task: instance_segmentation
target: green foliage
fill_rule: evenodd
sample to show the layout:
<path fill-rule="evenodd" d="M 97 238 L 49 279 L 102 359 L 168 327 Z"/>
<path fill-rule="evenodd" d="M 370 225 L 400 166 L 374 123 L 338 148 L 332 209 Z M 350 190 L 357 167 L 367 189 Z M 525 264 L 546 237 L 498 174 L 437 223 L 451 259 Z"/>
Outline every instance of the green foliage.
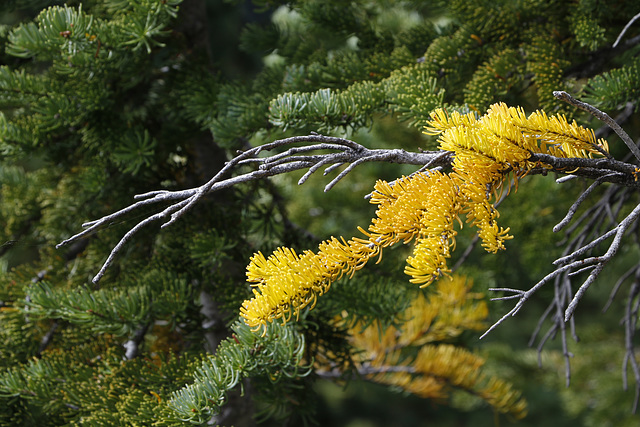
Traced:
<path fill-rule="evenodd" d="M 384 81 L 384 86 L 388 95 L 388 102 L 393 112 L 397 113 L 401 120 L 410 120 L 411 125 L 421 128 L 426 124 L 425 119 L 432 110 L 437 106 L 443 104 L 444 90 L 437 87 L 436 79 L 430 75 L 426 68 L 419 64 L 405 67 L 393 72 L 388 79 Z"/>
<path fill-rule="evenodd" d="M 552 94 L 554 90 L 564 90 L 563 77 L 563 70 L 568 64 L 557 42 L 545 35 L 546 36 L 538 36 L 533 40 L 526 53 L 529 59 L 526 69 L 534 74 L 533 80 L 536 85 L 539 105 L 547 110 L 551 111 L 558 110 L 557 102 Z"/>
<path fill-rule="evenodd" d="M 215 356 L 204 362 L 194 373 L 194 383 L 174 393 L 169 404 L 180 420 L 198 423 L 204 423 L 219 411 L 226 399 L 226 393 L 240 382 L 243 377 L 259 375 L 266 375 L 273 382 L 277 382 L 282 378 L 296 378 L 305 376 L 312 371 L 307 367 L 301 366 L 305 346 L 304 336 L 295 331 L 291 326 L 286 326 L 275 323 L 270 324 L 263 335 L 256 334 L 242 322 L 236 322 L 232 327 L 233 335 L 218 346 Z"/>
<path fill-rule="evenodd" d="M 139 325 L 151 319 L 163 319 L 176 317 L 183 313 L 192 296 L 192 290 L 184 278 L 171 277 L 170 273 L 161 273 L 153 271 L 145 277 L 141 277 L 137 285 L 120 290 L 101 289 L 96 291 L 85 288 L 74 290 L 61 289 L 56 291 L 43 281 L 34 285 L 26 291 L 28 298 L 25 302 L 25 314 L 50 319 L 62 319 L 71 323 L 88 327 L 91 331 L 101 334 L 108 333 L 117 336 L 125 336 L 133 334 Z"/>
<path fill-rule="evenodd" d="M 0 319 L 2 322 L 2 328 L 0 332 L 3 342 L 3 350 L 0 354 L 0 363 L 5 367 L 24 362 L 38 352 L 38 340 L 46 331 L 44 325 L 36 325 L 28 324 L 28 320 L 24 316 L 19 310 L 12 310 L 5 308 L 0 314 Z"/>
<path fill-rule="evenodd" d="M 342 320 L 346 327 L 353 327 L 357 321 L 363 328 L 375 321 L 380 322 L 384 327 L 394 324 L 398 324 L 400 320 L 397 316 L 405 310 L 411 300 L 408 290 L 409 286 L 405 284 L 402 277 L 395 278 L 375 277 L 375 273 L 370 275 L 374 277 L 362 277 L 352 280 L 344 280 L 334 286 L 321 310 L 327 312 L 322 314 L 328 320 L 336 316 L 343 315 Z M 346 301 L 349 308 L 347 312 L 342 311 Z"/>
<path fill-rule="evenodd" d="M 523 59 L 519 51 L 512 48 L 507 48 L 494 56 L 477 70 L 473 77 L 467 84 L 465 88 L 465 103 L 478 112 L 486 109 L 489 105 L 497 100 L 506 100 L 506 96 L 513 90 L 521 86 L 524 80 Z"/>
<path fill-rule="evenodd" d="M 572 29 L 577 41 L 581 47 L 585 47 L 594 51 L 598 49 L 602 44 L 606 43 L 606 39 L 605 35 L 606 29 L 601 25 L 602 15 L 606 9 L 601 1 L 595 0 L 582 0 L 577 2 L 572 12 L 573 16 L 571 21 Z"/>
<path fill-rule="evenodd" d="M 95 342 L 89 342 L 68 348 L 63 352 L 49 352 L 40 359 L 31 361 L 4 373 L 0 377 L 0 398 L 11 412 L 2 412 L 2 423 L 8 425 L 13 422 L 20 425 L 29 421 L 42 425 L 54 425 L 69 422 L 74 425 L 140 425 L 159 422 L 166 413 L 167 388 L 174 381 L 183 382 L 194 365 L 193 357 L 186 354 L 181 357 L 169 357 L 163 360 L 138 359 L 124 362 L 122 352 L 106 340 L 100 339 Z"/>
<path fill-rule="evenodd" d="M 637 109 L 638 97 L 640 94 L 640 60 L 636 58 L 620 68 L 614 69 L 591 78 L 584 90 L 587 101 L 603 109 L 608 109 L 621 108 L 628 102 L 635 104 Z"/>
<path fill-rule="evenodd" d="M 254 92 L 244 86 L 233 84 L 228 84 L 220 87 L 217 97 L 217 110 L 219 113 L 217 117 L 211 121 L 210 128 L 212 133 L 216 139 L 222 142 L 228 142 L 266 126 L 265 119 L 265 114 L 267 110 L 267 97 L 263 94 L 259 92 Z"/>
<path fill-rule="evenodd" d="M 328 132 L 338 129 L 357 129 L 367 126 L 370 122 L 373 113 L 391 110 L 397 113 L 402 120 L 410 120 L 413 125 L 424 124 L 428 113 L 437 105 L 441 105 L 444 91 L 437 89 L 435 79 L 429 76 L 425 66 L 419 64 L 400 68 L 392 72 L 388 77 L 377 83 L 368 80 L 355 83 L 342 91 L 333 91 L 328 88 L 309 93 L 286 93 L 278 96 L 269 106 L 270 121 L 273 125 L 287 129 L 288 127 L 301 128 L 313 126 L 319 131 Z"/>
<path fill-rule="evenodd" d="M 124 173 L 129 173 L 136 175 L 142 166 L 151 166 L 157 142 L 150 135 L 146 129 L 141 132 L 133 132 L 124 137 L 120 146 L 114 151 L 114 159 Z"/>

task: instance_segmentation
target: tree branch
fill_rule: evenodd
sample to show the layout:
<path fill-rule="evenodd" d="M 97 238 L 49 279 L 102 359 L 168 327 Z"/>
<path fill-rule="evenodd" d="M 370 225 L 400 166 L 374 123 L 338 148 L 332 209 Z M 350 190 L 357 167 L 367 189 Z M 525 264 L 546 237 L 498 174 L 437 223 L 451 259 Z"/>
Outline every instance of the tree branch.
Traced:
<path fill-rule="evenodd" d="M 327 192 L 356 167 L 365 162 L 381 162 L 418 165 L 423 169 L 449 167 L 453 159 L 453 153 L 445 151 L 410 152 L 400 149 L 369 149 L 349 139 L 312 134 L 307 136 L 299 136 L 282 139 L 243 151 L 229 161 L 206 183 L 198 187 L 177 191 L 157 190 L 134 196 L 135 202 L 128 206 L 104 217 L 83 224 L 84 230 L 57 244 L 58 248 L 83 238 L 145 206 L 156 204 L 170 203 L 167 207 L 145 218 L 130 229 L 113 248 L 101 268 L 91 281 L 98 283 L 118 254 L 137 232 L 153 222 L 164 221 L 160 228 L 167 227 L 180 218 L 206 195 L 242 183 L 303 169 L 308 170 L 297 183 L 302 184 L 314 173 L 323 168 L 326 175 L 342 165 L 348 166 L 324 187 Z M 631 187 L 639 187 L 636 166 L 609 158 L 592 159 L 584 158 L 560 158 L 545 154 L 533 153 L 528 161 L 540 163 L 541 167 L 531 173 L 546 173 L 549 166 L 556 171 L 572 170 L 572 175 L 588 177 L 599 182 L 612 182 Z M 258 167 L 252 171 L 233 176 L 231 172 L 248 165 Z M 289 147 L 286 151 L 265 157 L 258 157 L 262 153 L 283 147 Z M 301 146 L 291 146 L 296 144 L 310 144 Z"/>
<path fill-rule="evenodd" d="M 125 349 L 126 349 L 125 356 L 128 361 L 138 356 L 140 350 L 139 348 L 142 343 L 151 323 L 147 321 L 147 323 L 140 325 L 131 339 L 122 344 Z"/>
<path fill-rule="evenodd" d="M 635 332 L 637 327 L 638 307 L 640 300 L 638 296 L 640 293 L 640 277 L 636 273 L 636 279 L 632 285 L 625 309 L 624 321 L 625 333 L 625 347 L 626 351 L 623 363 L 623 382 L 625 391 L 628 387 L 627 380 L 627 374 L 628 366 L 631 365 L 635 382 L 635 395 L 634 404 L 632 409 L 635 414 L 637 410 L 640 397 L 640 368 L 636 357 L 634 341 Z"/>
<path fill-rule="evenodd" d="M 621 32 L 612 46 L 614 48 L 617 46 L 626 32 L 630 27 L 636 20 L 640 19 L 640 13 L 638 13 L 627 23 Z"/>
<path fill-rule="evenodd" d="M 169 206 L 157 213 L 149 216 L 132 227 L 113 248 L 103 265 L 92 280 L 95 284 L 100 280 L 117 255 L 131 238 L 145 226 L 158 221 L 165 221 L 161 227 L 167 227 L 180 218 L 206 195 L 238 184 L 303 169 L 310 169 L 298 183 L 301 184 L 314 172 L 327 165 L 325 174 L 342 164 L 350 165 L 344 170 L 325 187 L 325 191 L 329 190 L 358 165 L 366 162 L 379 161 L 394 163 L 417 165 L 447 166 L 451 163 L 452 157 L 451 153 L 439 151 L 433 152 L 409 152 L 399 149 L 388 150 L 382 149 L 369 149 L 353 141 L 342 138 L 314 134 L 307 136 L 299 136 L 278 140 L 241 152 L 227 163 L 214 177 L 200 187 L 178 191 L 157 190 L 134 196 L 135 203 L 109 215 L 83 224 L 84 230 L 57 244 L 58 248 L 87 236 L 116 220 L 147 205 L 170 202 Z M 262 158 L 258 157 L 261 153 L 298 143 L 314 143 L 311 145 L 291 148 L 282 153 Z M 230 178 L 231 173 L 239 167 L 253 164 L 259 165 L 258 169 Z M 333 151 L 329 153 L 307 154 L 316 151 Z"/>
<path fill-rule="evenodd" d="M 599 199 L 589 207 L 577 219 L 573 218 L 578 208 L 593 192 L 600 183 L 609 179 L 605 174 L 578 196 L 564 220 L 554 227 L 554 231 L 564 230 L 567 237 L 559 244 L 564 246 L 563 254 L 554 263 L 556 270 L 548 275 L 528 291 L 508 288 L 499 288 L 507 294 L 493 299 L 498 300 L 518 300 L 515 307 L 495 323 L 488 332 L 512 315 L 516 314 L 523 305 L 539 288 L 554 279 L 554 298 L 541 316 L 528 344 L 533 346 L 537 338 L 540 338 L 537 347 L 540 364 L 541 351 L 548 341 L 560 335 L 565 363 L 565 374 L 567 386 L 570 380 L 570 360 L 573 355 L 568 351 L 566 322 L 569 322 L 574 341 L 579 341 L 575 331 L 575 319 L 573 315 L 578 304 L 586 291 L 603 269 L 606 263 L 613 258 L 621 245 L 622 237 L 638 227 L 640 212 L 640 205 L 636 205 L 635 209 L 618 221 L 619 216 L 631 196 L 637 193 L 635 189 L 618 185 L 608 187 Z M 623 373 L 626 380 L 626 371 L 631 365 L 636 384 L 636 399 L 633 406 L 635 412 L 640 396 L 640 372 L 634 364 L 632 344 L 635 333 L 635 325 L 636 307 L 639 302 L 638 292 L 631 289 L 627 299 L 624 319 L 627 354 L 623 363 Z M 637 263 L 616 282 L 605 305 L 605 309 L 609 307 L 615 295 L 626 279 L 635 272 L 639 277 L 640 263 Z M 575 293 L 570 283 L 576 275 L 586 271 L 590 273 Z M 592 256 L 592 252 L 608 239 L 613 239 L 604 255 Z M 551 325 L 544 335 L 540 335 L 543 324 L 546 320 L 551 320 Z M 557 179 L 558 183 L 568 182 L 569 177 Z"/>
<path fill-rule="evenodd" d="M 546 276 L 527 291 L 508 288 L 492 288 L 488 290 L 495 291 L 508 292 L 513 295 L 495 298 L 492 300 L 518 299 L 517 305 L 490 327 L 481 337 L 482 338 L 502 323 L 510 316 L 514 316 L 531 296 L 547 283 L 564 273 L 570 273 L 585 269 L 585 267 L 594 269 L 575 294 L 564 312 L 564 322 L 568 321 L 572 316 L 578 303 L 588 288 L 598 276 L 604 267 L 615 255 L 619 249 L 622 237 L 640 215 L 640 204 L 617 226 L 597 239 L 599 243 L 609 237 L 614 236 L 613 240 L 605 254 L 598 256 L 592 256 L 581 259 L 577 259 L 587 251 L 583 248 L 591 249 L 597 245 L 592 242 L 588 243 L 567 256 L 562 257 L 553 262 L 558 268 Z"/>

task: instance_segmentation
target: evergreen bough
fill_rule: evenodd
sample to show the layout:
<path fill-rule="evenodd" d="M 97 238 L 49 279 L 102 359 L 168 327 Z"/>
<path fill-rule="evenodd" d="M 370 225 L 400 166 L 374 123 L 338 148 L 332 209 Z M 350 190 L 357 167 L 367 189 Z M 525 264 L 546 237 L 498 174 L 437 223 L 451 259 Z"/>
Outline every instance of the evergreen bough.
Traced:
<path fill-rule="evenodd" d="M 640 39 L 633 25 L 615 48 L 610 46 L 637 10 L 635 2 L 483 1 L 411 2 L 253 1 L 265 19 L 244 23 L 237 45 L 265 62 L 243 79 L 230 76 L 239 54 L 223 50 L 221 41 L 208 41 L 205 2 L 172 0 L 60 2 L 3 2 L 0 10 L 15 17 L 15 24 L 0 27 L 0 154 L 2 241 L 0 291 L 0 425 L 170 425 L 220 423 L 242 425 L 260 414 L 266 419 L 314 419 L 312 385 L 320 378 L 347 380 L 357 375 L 428 398 L 447 399 L 456 388 L 517 419 L 526 413 L 525 400 L 461 337 L 487 327 L 484 300 L 456 275 L 451 283 L 441 280 L 427 299 L 385 265 L 358 272 L 359 280 L 341 279 L 324 297 L 328 287 L 312 288 L 315 296 L 282 303 L 275 317 L 296 315 L 286 325 L 267 317 L 250 326 L 237 316 L 240 305 L 252 295 L 243 272 L 252 252 L 287 247 L 308 248 L 322 239 L 303 232 L 288 215 L 279 188 L 260 178 L 311 167 L 303 181 L 322 166 L 352 164 L 328 188 L 362 162 L 379 161 L 418 164 L 441 170 L 378 184 L 377 193 L 393 200 L 396 190 L 425 174 L 450 176 L 459 188 L 468 185 L 462 206 L 488 249 L 501 249 L 508 230 L 499 230 L 497 247 L 486 237 L 498 214 L 488 195 L 484 200 L 460 160 L 474 151 L 498 161 L 500 180 L 485 181 L 488 194 L 513 175 L 559 172 L 596 180 L 571 208 L 564 227 L 580 204 L 604 182 L 611 183 L 590 215 L 580 217 L 578 240 L 593 241 L 584 250 L 572 240 L 556 271 L 526 292 L 509 287 L 506 299 L 519 299 L 512 315 L 546 282 L 555 279 L 555 296 L 542 320 L 557 312 L 540 346 L 560 330 L 564 357 L 569 360 L 564 317 L 572 323 L 575 303 L 617 251 L 612 243 L 604 257 L 579 258 L 614 233 L 616 245 L 636 223 L 637 160 L 619 162 L 620 152 L 588 136 L 576 152 L 547 138 L 540 150 L 510 153 L 504 133 L 500 149 L 482 148 L 455 136 L 498 101 L 548 112 L 547 131 L 584 129 L 558 114 L 595 125 L 588 115 L 554 97 L 553 91 L 568 90 L 601 109 L 637 109 L 640 80 L 636 57 Z M 442 128 L 441 151 L 405 152 L 402 137 L 390 142 L 397 150 L 369 150 L 345 138 L 323 140 L 317 133 L 295 141 L 307 143 L 260 161 L 258 144 L 270 139 L 274 150 L 287 146 L 290 133 L 322 132 L 352 138 L 383 122 L 399 136 L 407 126 L 419 129 L 450 117 L 467 117 L 469 122 Z M 626 365 L 634 366 L 636 394 L 640 388 L 633 342 L 639 283 L 631 283 L 625 309 Z M 570 290 L 569 273 L 581 272 L 580 261 L 594 268 L 576 295 Z M 423 284 L 449 272 L 444 263 L 413 278 Z M 357 260 L 331 273 L 330 282 L 359 270 L 364 264 Z M 377 255 L 376 239 L 359 242 L 360 254 Z M 279 260 L 290 268 L 300 257 L 282 248 Z M 614 286 L 614 293 L 639 269 L 636 263 Z M 438 235 L 418 230 L 419 248 Z M 165 229 L 142 228 L 157 220 L 171 221 Z M 347 242 L 332 239 L 329 255 Z M 230 165 L 250 171 L 232 178 Z M 127 209 L 133 194 L 141 195 L 139 204 Z M 84 222 L 88 231 L 68 240 Z M 249 278 L 265 284 L 262 270 Z M 196 187 L 223 170 L 208 186 Z M 342 157 L 331 157 L 326 150 L 340 150 Z M 427 151 L 434 143 L 419 139 Z"/>

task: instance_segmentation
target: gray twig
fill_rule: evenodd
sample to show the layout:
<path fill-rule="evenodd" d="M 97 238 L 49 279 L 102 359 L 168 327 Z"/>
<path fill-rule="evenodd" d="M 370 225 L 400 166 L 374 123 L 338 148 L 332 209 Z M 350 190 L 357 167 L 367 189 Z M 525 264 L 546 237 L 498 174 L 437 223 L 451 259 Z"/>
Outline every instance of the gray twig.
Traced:
<path fill-rule="evenodd" d="M 571 220 L 579 207 L 584 201 L 593 191 L 597 187 L 608 177 L 615 174 L 609 174 L 598 178 L 583 192 L 569 209 L 566 215 L 561 222 L 554 226 L 553 231 L 558 232 L 568 224 Z"/>
<path fill-rule="evenodd" d="M 628 270 L 623 275 L 619 277 L 611 292 L 609 297 L 605 305 L 602 310 L 603 313 L 606 312 L 612 303 L 619 290 L 622 285 L 631 275 L 636 274 L 640 274 L 640 271 L 638 265 L 634 265 L 633 267 Z"/>
<path fill-rule="evenodd" d="M 231 160 L 207 182 L 200 187 L 178 191 L 157 190 L 134 196 L 134 203 L 109 215 L 83 224 L 84 230 L 59 243 L 58 248 L 83 238 L 138 209 L 153 204 L 169 203 L 169 206 L 139 222 L 127 232 L 113 248 L 101 268 L 92 280 L 95 284 L 101 279 L 118 254 L 132 237 L 145 226 L 157 221 L 165 221 L 160 228 L 167 227 L 181 217 L 207 194 L 242 183 L 303 169 L 309 170 L 298 183 L 302 184 L 310 174 L 327 165 L 325 174 L 342 164 L 350 165 L 325 187 L 326 192 L 358 165 L 365 162 L 380 161 L 423 166 L 427 164 L 441 166 L 450 164 L 450 156 L 443 155 L 441 151 L 416 153 L 398 149 L 389 150 L 381 149 L 369 149 L 353 141 L 342 138 L 314 134 L 307 136 L 299 136 L 278 140 L 241 152 Z M 282 153 L 262 158 L 258 157 L 260 153 L 299 143 L 313 143 L 302 147 L 292 147 Z M 259 164 L 258 169 L 236 176 L 230 176 L 233 171 L 243 165 Z M 310 155 L 313 151 L 328 151 L 332 152 Z"/>
<path fill-rule="evenodd" d="M 125 359 L 130 360 L 138 356 L 139 352 L 139 348 L 142 343 L 151 323 L 147 322 L 139 327 L 132 338 L 124 343 L 123 346 L 125 349 Z"/>
<path fill-rule="evenodd" d="M 503 322 L 510 316 L 517 314 L 527 300 L 548 282 L 564 273 L 568 273 L 591 266 L 595 269 L 589 276 L 578 290 L 564 312 L 564 321 L 568 321 L 572 316 L 577 305 L 586 290 L 603 269 L 605 264 L 612 259 L 619 249 L 621 240 L 623 236 L 640 214 L 640 204 L 614 229 L 615 236 L 606 253 L 601 256 L 592 256 L 587 258 L 575 260 L 566 264 L 566 256 L 562 263 L 554 262 L 558 267 L 552 272 L 547 275 L 527 291 L 518 290 L 509 288 L 492 288 L 489 290 L 496 291 L 509 292 L 513 294 L 498 298 L 503 299 L 519 299 L 514 307 L 491 326 L 480 338 L 484 337 Z"/>
<path fill-rule="evenodd" d="M 610 261 L 620 248 L 620 244 L 623 236 L 629 228 L 636 220 L 640 214 L 640 204 L 634 208 L 634 209 L 618 226 L 615 236 L 608 250 L 602 257 L 598 257 L 597 265 L 594 271 L 589 276 L 575 294 L 572 300 L 569 304 L 565 312 L 565 320 L 568 320 L 572 315 L 579 301 L 586 290 L 603 269 L 605 264 Z"/>
<path fill-rule="evenodd" d="M 635 382 L 635 396 L 632 411 L 635 413 L 638 407 L 638 403 L 640 399 L 640 368 L 636 356 L 634 341 L 633 339 L 635 334 L 638 314 L 638 306 L 640 303 L 638 296 L 640 293 L 640 282 L 636 274 L 636 279 L 632 285 L 625 309 L 624 323 L 625 325 L 625 345 L 626 351 L 623 364 L 623 376 L 624 389 L 627 390 L 627 372 L 629 364 L 631 365 Z"/>
<path fill-rule="evenodd" d="M 628 29 L 636 20 L 640 18 L 640 13 L 639 13 L 633 17 L 625 26 L 621 32 L 612 46 L 613 48 L 617 47 L 617 46 Z"/>

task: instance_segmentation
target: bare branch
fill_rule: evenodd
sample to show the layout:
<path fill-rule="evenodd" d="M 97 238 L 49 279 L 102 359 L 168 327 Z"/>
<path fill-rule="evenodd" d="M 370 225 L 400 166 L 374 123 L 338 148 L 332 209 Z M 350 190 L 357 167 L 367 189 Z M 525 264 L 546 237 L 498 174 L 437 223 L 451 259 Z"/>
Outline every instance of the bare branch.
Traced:
<path fill-rule="evenodd" d="M 610 261 L 620 248 L 620 244 L 623 236 L 629 228 L 637 219 L 640 214 L 640 204 L 618 225 L 615 236 L 608 250 L 598 261 L 596 267 L 576 293 L 565 312 L 565 320 L 568 320 L 572 315 L 579 301 L 586 290 L 602 270 L 605 264 Z"/>
<path fill-rule="evenodd" d="M 625 26 L 621 32 L 612 46 L 614 48 L 617 46 L 626 32 L 630 27 L 636 20 L 640 19 L 640 13 L 639 13 L 633 17 Z"/>
<path fill-rule="evenodd" d="M 640 293 L 640 278 L 636 273 L 636 279 L 631 287 L 625 310 L 624 322 L 625 328 L 625 344 L 626 352 L 623 364 L 623 379 L 624 389 L 627 390 L 627 370 L 630 363 L 631 365 L 635 382 L 635 396 L 633 410 L 634 414 L 637 410 L 640 397 L 640 368 L 636 358 L 634 341 L 633 339 L 635 335 L 638 313 L 638 306 L 640 303 L 638 296 Z"/>
<path fill-rule="evenodd" d="M 623 236 L 640 215 L 640 205 L 638 205 L 618 226 L 604 235 L 608 238 L 615 235 L 613 240 L 605 254 L 601 256 L 594 256 L 582 259 L 574 259 L 584 254 L 586 250 L 578 249 L 568 256 L 562 257 L 554 262 L 558 267 L 546 276 L 527 291 L 509 288 L 493 288 L 489 290 L 512 293 L 497 299 L 518 299 L 516 305 L 489 328 L 480 338 L 485 336 L 503 322 L 510 316 L 514 316 L 522 307 L 527 300 L 544 285 L 562 274 L 570 274 L 588 267 L 593 268 L 592 272 L 577 291 L 568 305 L 564 313 L 564 322 L 568 321 L 572 316 L 578 303 L 588 288 L 598 276 L 604 267 L 618 251 Z M 597 246 L 591 242 L 584 246 L 590 249 Z M 599 242 L 607 240 L 601 236 L 595 239 Z"/>
<path fill-rule="evenodd" d="M 206 183 L 199 187 L 180 191 L 157 190 L 134 196 L 135 203 L 109 215 L 83 224 L 84 230 L 57 244 L 58 248 L 87 236 L 140 208 L 154 204 L 170 203 L 167 207 L 155 214 L 149 216 L 130 229 L 113 248 L 100 270 L 92 280 L 97 283 L 129 240 L 139 231 L 146 226 L 157 221 L 165 221 L 160 227 L 167 227 L 181 217 L 207 194 L 242 183 L 303 169 L 309 169 L 298 184 L 302 184 L 310 174 L 327 165 L 325 174 L 345 163 L 350 165 L 325 187 L 326 192 L 357 166 L 365 162 L 380 161 L 400 164 L 446 166 L 450 164 L 451 156 L 449 152 L 409 152 L 399 149 L 388 150 L 382 149 L 369 149 L 353 141 L 342 138 L 313 134 L 315 135 L 293 137 L 274 141 L 242 152 L 232 159 Z M 292 147 L 285 151 L 268 157 L 258 157 L 260 153 L 299 143 L 313 143 L 303 147 Z M 259 164 L 258 169 L 232 177 L 231 173 L 241 166 Z M 309 154 L 316 151 L 330 151 L 329 153 Z"/>
<path fill-rule="evenodd" d="M 563 158 L 541 153 L 533 153 L 528 160 L 533 161 L 538 161 L 550 166 L 557 171 L 570 170 L 572 175 L 595 179 L 612 173 L 612 176 L 606 178 L 603 182 L 609 182 L 621 184 L 632 187 L 640 187 L 640 185 L 635 178 L 636 171 L 637 166 L 613 159 L 599 158 L 595 159 L 585 158 Z"/>
<path fill-rule="evenodd" d="M 609 298 L 606 303 L 602 310 L 603 313 L 606 312 L 612 303 L 617 293 L 624 282 L 627 279 L 633 274 L 640 274 L 640 272 L 637 265 L 635 265 L 631 268 L 621 276 L 619 277 L 610 294 Z"/>
<path fill-rule="evenodd" d="M 331 162 L 331 158 L 326 158 L 319 161 L 314 165 L 299 179 L 298 184 L 299 186 L 306 182 L 309 177 L 318 170 Z M 330 172 L 329 169 L 333 167 L 334 168 L 340 167 L 344 163 L 336 163 L 326 168 L 324 174 L 325 175 Z"/>
<path fill-rule="evenodd" d="M 498 326 L 504 322 L 509 316 L 515 316 L 527 301 L 544 285 L 564 272 L 573 268 L 580 264 L 591 264 L 595 263 L 596 258 L 594 257 L 584 260 L 580 260 L 570 264 L 560 267 L 548 274 L 527 291 L 509 288 L 490 288 L 489 291 L 510 292 L 514 294 L 503 297 L 499 297 L 499 299 L 514 299 L 518 298 L 518 301 L 514 307 L 491 326 L 481 335 L 480 340 L 486 336 Z"/>
<path fill-rule="evenodd" d="M 608 177 L 614 174 L 609 174 L 598 178 L 583 192 L 569 209 L 568 212 L 561 222 L 554 226 L 553 231 L 556 232 L 560 231 L 563 228 L 570 222 L 576 212 L 578 208 L 582 203 L 593 191 L 597 187 Z"/>
<path fill-rule="evenodd" d="M 124 343 L 123 346 L 126 349 L 125 354 L 126 359 L 130 360 L 138 356 L 139 352 L 139 348 L 142 343 L 151 323 L 147 322 L 139 327 L 132 338 Z"/>
<path fill-rule="evenodd" d="M 613 235 L 618 231 L 614 228 L 585 245 L 580 247 L 570 254 L 559 258 L 552 262 L 555 265 L 562 265 L 581 256 L 595 248 L 599 244 Z"/>
<path fill-rule="evenodd" d="M 558 183 L 558 184 L 566 182 L 578 178 L 578 176 L 576 175 L 567 175 L 556 179 L 556 183 Z"/>
<path fill-rule="evenodd" d="M 143 220 L 137 224 L 123 236 L 121 240 L 114 246 L 107 259 L 99 271 L 92 280 L 93 284 L 97 284 L 114 260 L 116 256 L 128 241 L 142 228 L 157 220 L 164 219 L 170 214 L 180 209 L 188 203 L 188 199 L 170 206 L 161 212 L 151 216 Z"/>

